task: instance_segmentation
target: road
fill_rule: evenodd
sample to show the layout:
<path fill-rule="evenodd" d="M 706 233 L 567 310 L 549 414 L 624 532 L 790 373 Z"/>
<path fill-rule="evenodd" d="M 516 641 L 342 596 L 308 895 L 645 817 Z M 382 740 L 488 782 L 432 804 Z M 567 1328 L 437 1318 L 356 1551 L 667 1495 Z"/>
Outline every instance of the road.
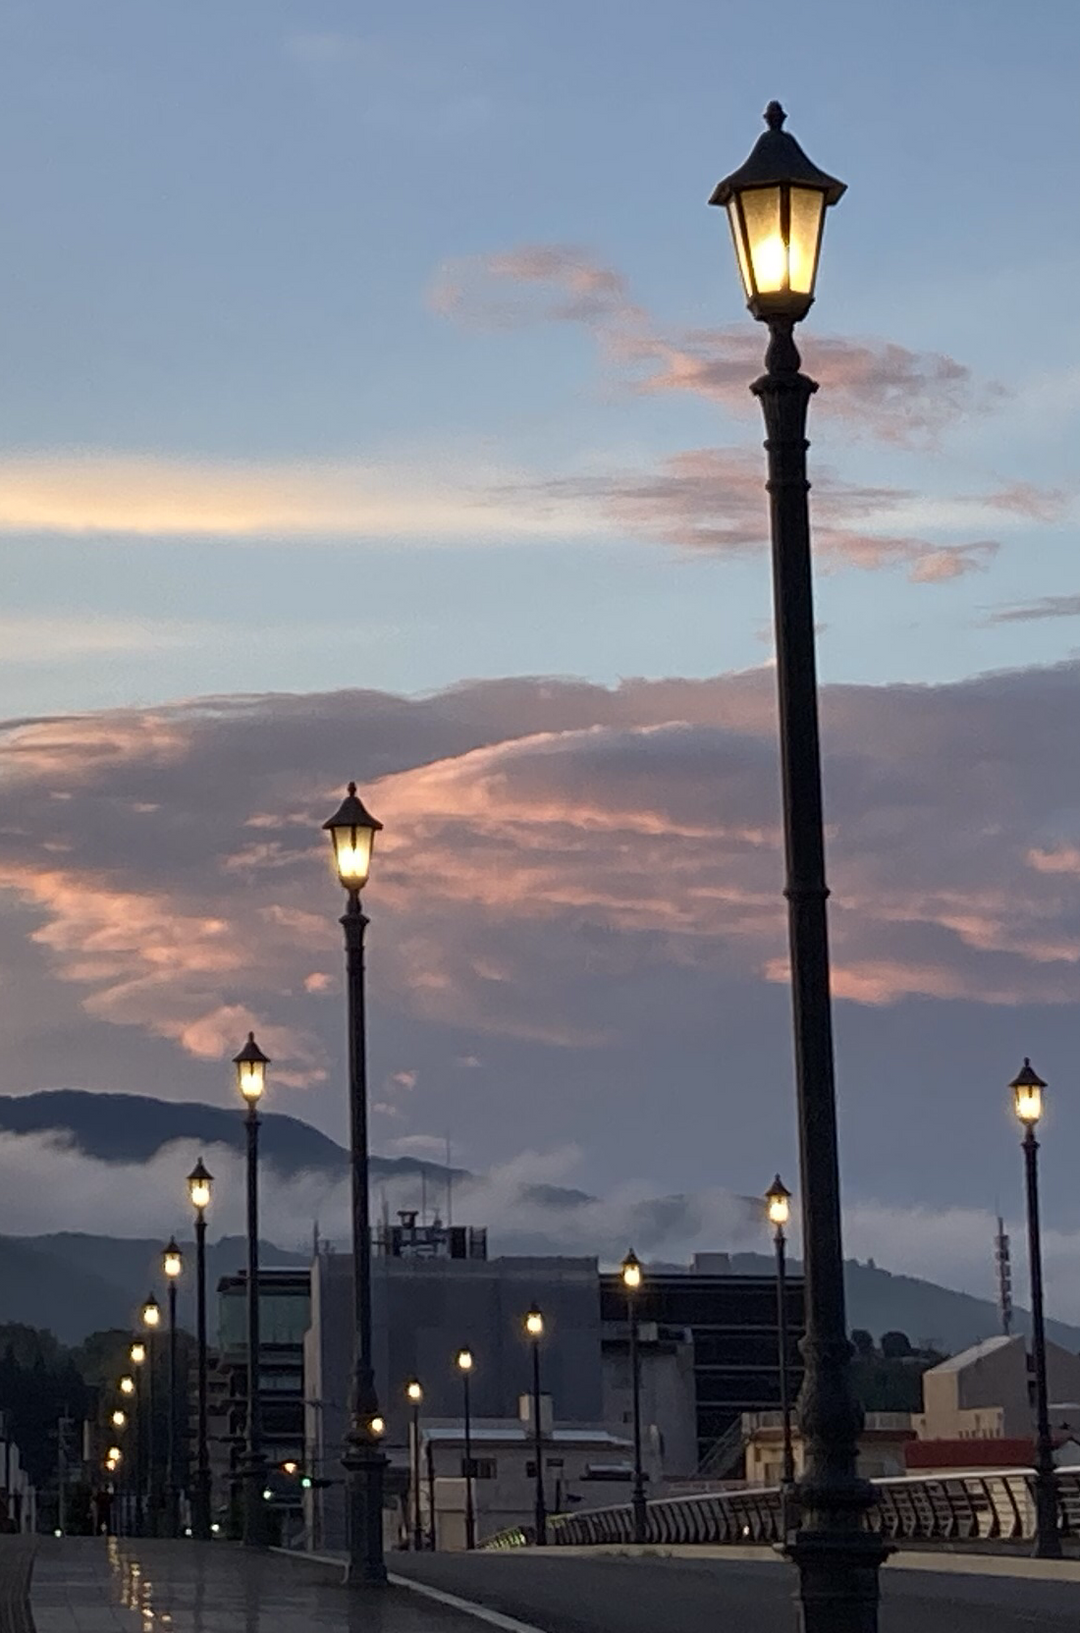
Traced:
<path fill-rule="evenodd" d="M 794 1572 L 783 1563 L 623 1557 L 565 1556 L 554 1550 L 547 1554 L 393 1555 L 394 1570 L 552 1633 L 770 1633 L 792 1633 L 797 1625 L 793 1602 Z M 1080 1628 L 1080 1582 L 1046 1582 L 1027 1579 L 940 1574 L 888 1568 L 884 1573 L 880 1633 L 1031 1633 Z"/>

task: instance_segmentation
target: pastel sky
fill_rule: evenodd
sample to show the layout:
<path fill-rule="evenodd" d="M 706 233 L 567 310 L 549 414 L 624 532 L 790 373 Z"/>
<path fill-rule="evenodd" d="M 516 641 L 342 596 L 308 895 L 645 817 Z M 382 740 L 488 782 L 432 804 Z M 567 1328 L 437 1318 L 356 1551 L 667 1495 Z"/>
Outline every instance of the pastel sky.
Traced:
<path fill-rule="evenodd" d="M 716 0 L 338 3 L 9 0 L 0 19 L 0 709 L 9 722 L 0 749 L 0 1011 L 8 1091 L 69 1084 L 224 1099 L 223 1060 L 252 1023 L 280 1064 L 279 1103 L 339 1135 L 344 1129 L 334 891 L 317 859 L 317 825 L 352 775 L 388 826 L 371 892 L 375 1133 L 383 1149 L 427 1150 L 452 1127 L 462 1160 L 479 1169 L 522 1159 L 584 1188 L 752 1191 L 793 1155 L 760 419 L 749 393 L 764 339 L 743 308 L 724 219 L 704 203 L 715 181 L 744 158 L 775 95 L 812 158 L 850 184 L 830 223 L 803 355 L 820 383 L 811 425 L 846 1173 L 853 1208 L 876 1206 L 933 1269 L 935 1209 L 1015 1210 L 1018 1162 L 1000 1090 L 1027 1051 L 1061 1089 L 1051 1126 L 1080 1136 L 1075 1090 L 1080 785 L 1074 769 L 1080 616 L 1075 449 L 1080 439 L 1080 219 L 1072 207 L 1080 14 L 1070 0 L 921 0 L 734 6 Z M 1080 1231 L 1075 1187 L 1047 1184 L 1054 1228 Z M 989 1287 L 990 1245 L 953 1265 L 976 1291 Z"/>

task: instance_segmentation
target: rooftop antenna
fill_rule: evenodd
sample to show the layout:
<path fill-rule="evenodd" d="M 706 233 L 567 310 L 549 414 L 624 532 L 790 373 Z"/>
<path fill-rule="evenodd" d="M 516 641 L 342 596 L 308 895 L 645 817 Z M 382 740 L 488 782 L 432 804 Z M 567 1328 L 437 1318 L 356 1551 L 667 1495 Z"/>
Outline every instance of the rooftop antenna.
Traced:
<path fill-rule="evenodd" d="M 450 1133 L 448 1132 L 446 1138 L 446 1176 L 447 1198 L 447 1230 L 453 1226 L 453 1173 L 451 1163 L 452 1154 Z"/>
<path fill-rule="evenodd" d="M 997 1269 L 999 1309 L 1003 1334 L 1008 1337 L 1011 1333 L 1013 1313 L 1010 1240 L 1005 1228 L 1003 1218 L 999 1215 L 997 1219 L 997 1234 L 995 1240 L 995 1257 Z"/>

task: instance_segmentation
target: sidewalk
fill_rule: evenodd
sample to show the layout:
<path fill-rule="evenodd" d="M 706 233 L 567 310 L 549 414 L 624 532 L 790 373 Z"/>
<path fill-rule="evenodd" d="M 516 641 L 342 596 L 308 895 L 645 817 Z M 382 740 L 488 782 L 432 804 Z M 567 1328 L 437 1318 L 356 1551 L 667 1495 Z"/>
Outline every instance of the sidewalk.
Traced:
<path fill-rule="evenodd" d="M 31 1608 L 37 1633 L 478 1633 L 478 1621 L 421 1598 L 409 1589 L 391 1587 L 371 1593 L 343 1588 L 340 1569 L 272 1555 L 247 1553 L 238 1546 L 221 1543 L 158 1542 L 129 1539 L 42 1539 L 35 1562 L 31 1590 Z"/>

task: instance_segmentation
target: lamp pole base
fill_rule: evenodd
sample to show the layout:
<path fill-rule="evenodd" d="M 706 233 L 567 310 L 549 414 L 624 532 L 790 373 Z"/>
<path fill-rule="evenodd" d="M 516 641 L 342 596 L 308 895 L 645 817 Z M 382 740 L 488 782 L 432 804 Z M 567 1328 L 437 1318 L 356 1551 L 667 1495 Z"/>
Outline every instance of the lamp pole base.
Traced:
<path fill-rule="evenodd" d="M 878 1633 L 879 1571 L 893 1549 L 873 1532 L 852 1529 L 832 1531 L 798 1530 L 792 1533 L 784 1551 L 799 1570 L 798 1600 L 801 1607 L 800 1633 Z"/>
<path fill-rule="evenodd" d="M 387 1582 L 383 1542 L 383 1501 L 384 1475 L 388 1460 L 378 1445 L 372 1443 L 361 1433 L 354 1431 L 348 1436 L 342 1461 L 346 1474 L 349 1562 L 349 1585 L 356 1587 L 381 1587 Z"/>
<path fill-rule="evenodd" d="M 263 1457 L 258 1454 L 247 1454 L 241 1466 L 243 1501 L 243 1533 L 242 1540 L 245 1547 L 264 1548 L 268 1542 L 267 1504 L 263 1494 L 266 1484 L 266 1466 Z"/>

